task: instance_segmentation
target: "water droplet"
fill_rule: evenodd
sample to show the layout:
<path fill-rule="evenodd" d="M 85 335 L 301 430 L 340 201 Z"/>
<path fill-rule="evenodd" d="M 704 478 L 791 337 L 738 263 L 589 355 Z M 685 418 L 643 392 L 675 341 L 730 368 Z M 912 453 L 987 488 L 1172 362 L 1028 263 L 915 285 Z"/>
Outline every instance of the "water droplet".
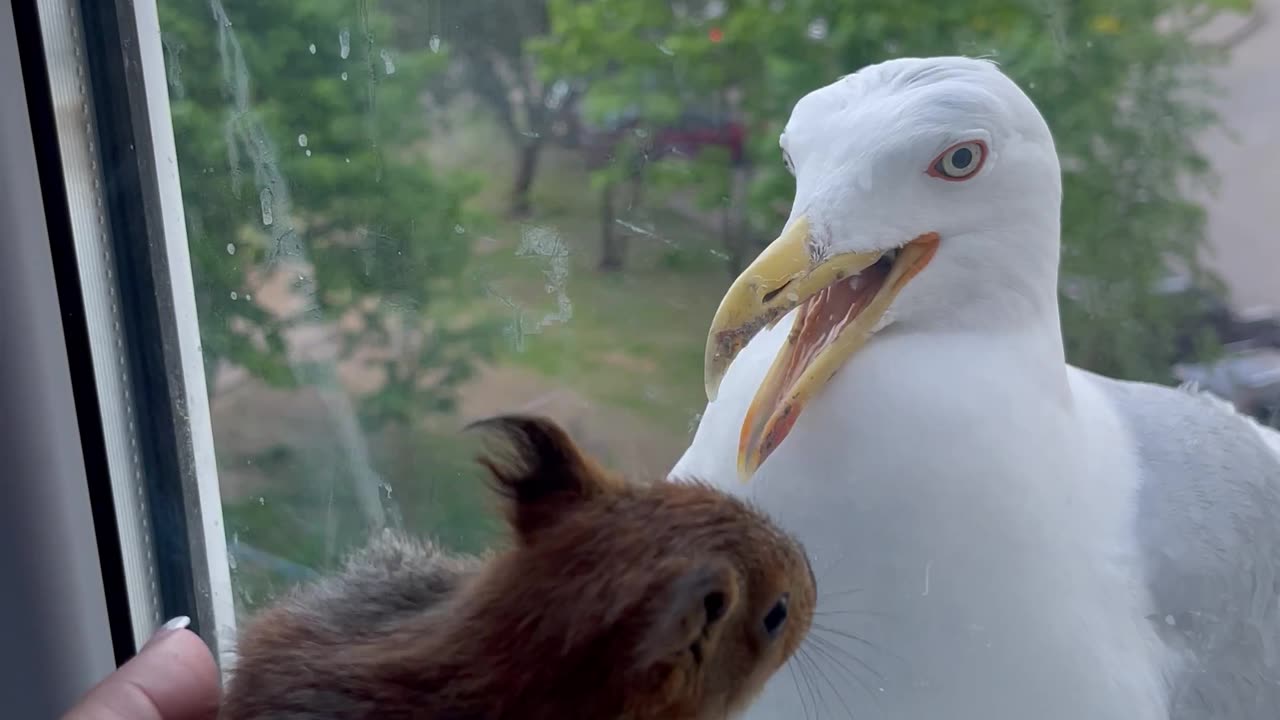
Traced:
<path fill-rule="evenodd" d="M 383 60 L 385 73 L 390 76 L 395 73 L 396 69 L 393 59 L 389 51 L 383 48 L 380 53 L 381 59 Z"/>
<path fill-rule="evenodd" d="M 340 57 L 345 60 L 349 57 L 350 51 L 350 34 L 348 29 L 344 28 L 339 33 Z"/>
<path fill-rule="evenodd" d="M 236 252 L 236 246 L 232 243 L 227 243 L 226 248 L 226 252 L 230 255 L 234 255 Z"/>
<path fill-rule="evenodd" d="M 303 133 L 298 135 L 297 140 L 300 147 L 307 147 L 308 143 L 308 139 L 307 134 Z"/>
<path fill-rule="evenodd" d="M 465 228 L 460 224 L 456 224 L 454 228 L 456 234 L 460 235 L 465 233 Z"/>
<path fill-rule="evenodd" d="M 230 294 L 230 299 L 233 300 L 237 300 L 238 298 L 238 293 L 235 291 L 231 291 Z"/>
<path fill-rule="evenodd" d="M 429 46 L 430 50 L 434 53 L 438 53 L 441 45 L 441 41 L 439 36 L 433 34 L 429 40 Z"/>
<path fill-rule="evenodd" d="M 273 208 L 272 210 L 273 199 L 272 194 L 269 188 L 263 188 L 260 192 L 260 203 L 263 225 L 270 226 L 273 222 Z"/>
<path fill-rule="evenodd" d="M 348 79 L 348 74 L 345 70 L 344 72 L 342 72 L 340 76 L 343 81 L 347 81 Z"/>
<path fill-rule="evenodd" d="M 350 164 L 351 160 L 349 157 L 344 159 L 347 164 Z"/>
<path fill-rule="evenodd" d="M 817 18 L 810 22 L 807 28 L 807 35 L 811 40 L 820 41 L 827 37 L 829 29 L 828 23 L 825 18 Z"/>
<path fill-rule="evenodd" d="M 308 148 L 305 152 L 305 154 L 307 157 L 311 157 L 312 155 L 312 151 L 309 149 Z"/>
<path fill-rule="evenodd" d="M 308 51 L 309 49 L 310 54 L 315 55 L 317 51 L 317 46 L 313 43 L 312 42 L 309 46 Z"/>
<path fill-rule="evenodd" d="M 662 53 L 667 56 L 674 56 L 675 52 L 664 44 L 657 44 L 656 46 L 658 50 Z"/>
<path fill-rule="evenodd" d="M 250 301 L 252 300 L 252 296 L 250 294 L 246 293 L 245 298 L 246 301 Z"/>

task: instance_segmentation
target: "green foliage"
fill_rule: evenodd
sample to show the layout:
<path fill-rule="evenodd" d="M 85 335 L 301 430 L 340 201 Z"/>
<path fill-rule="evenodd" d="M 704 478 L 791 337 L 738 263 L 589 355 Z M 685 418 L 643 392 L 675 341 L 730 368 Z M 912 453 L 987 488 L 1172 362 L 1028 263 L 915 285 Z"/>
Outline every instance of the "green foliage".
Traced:
<path fill-rule="evenodd" d="M 517 216 L 527 216 L 531 210 L 531 191 L 545 141 L 557 133 L 557 125 L 566 125 L 558 131 L 563 135 L 570 134 L 567 121 L 580 93 L 555 77 L 542 78 L 533 70 L 533 59 L 525 50 L 527 40 L 545 35 L 549 28 L 545 0 L 384 0 L 388 12 L 396 16 L 406 42 L 413 43 L 415 33 L 420 40 L 425 29 L 436 34 L 431 41 L 448 49 L 452 60 L 449 74 L 433 89 L 437 97 L 445 101 L 464 96 L 475 99 L 490 112 L 504 132 L 517 157 L 509 209 Z"/>
<path fill-rule="evenodd" d="M 392 43 L 394 22 L 373 3 L 326 0 L 299 2 L 224 2 L 201 0 L 165 0 L 160 3 L 174 126 L 206 362 L 211 372 L 224 360 L 274 384 L 298 383 L 309 369 L 286 356 L 283 333 L 295 325 L 343 320 L 345 351 L 380 349 L 397 357 L 386 365 L 388 383 L 363 406 L 366 419 L 381 422 L 449 408 L 452 387 L 468 375 L 471 361 L 485 353 L 481 332 L 432 321 L 431 303 L 460 293 L 456 280 L 471 253 L 462 203 L 475 181 L 432 173 L 421 147 L 429 135 L 420 99 L 427 81 L 445 68 L 447 57 L 426 47 L 403 51 Z M 254 296 L 265 279 L 284 270 L 297 277 L 290 289 L 303 307 L 291 318 L 269 314 Z M 407 350 L 392 342 L 393 327 L 409 338 Z"/>
<path fill-rule="evenodd" d="M 669 122 L 681 106 L 718 107 L 744 122 L 749 131 L 751 225 L 759 237 L 771 237 L 786 214 L 794 187 L 780 160 L 776 138 L 795 101 L 804 94 L 862 66 L 893 57 L 956 54 L 992 57 L 1029 93 L 1048 119 L 1064 162 L 1064 279 L 1083 291 L 1062 298 L 1064 331 L 1071 361 L 1095 370 L 1138 378 L 1167 378 L 1175 329 L 1187 312 L 1184 304 L 1157 294 L 1154 285 L 1172 267 L 1203 276 L 1197 257 L 1204 233 L 1204 212 L 1189 197 L 1196 185 L 1206 180 L 1209 166 L 1192 141 L 1215 120 L 1206 105 L 1207 72 L 1214 53 L 1192 42 L 1190 28 L 1221 8 L 1243 4 L 1236 0 L 1210 5 L 1179 0 L 1043 0 L 969 0 L 957 4 L 922 0 L 750 0 L 720 1 L 550 0 L 551 36 L 530 46 L 542 60 L 544 73 L 582 78 L 590 84 L 585 104 L 598 118 L 625 111 L 638 113 L 648 128 Z M 731 172 L 726 158 L 699 158 L 697 166 L 645 175 L 709 189 L 713 203 Z"/>
<path fill-rule="evenodd" d="M 541 0 L 383 0 L 382 5 L 387 13 L 397 18 L 397 33 L 403 45 L 430 44 L 430 36 L 434 35 L 439 46 L 448 50 L 461 81 L 452 87 L 441 86 L 442 90 L 470 92 L 479 95 L 501 114 L 525 112 L 525 100 L 542 100 L 541 96 L 514 100 L 507 95 L 512 88 L 535 89 L 536 80 L 530 72 L 525 78 L 529 60 L 524 48 L 526 40 L 546 34 L 548 26 L 545 3 Z M 539 122 L 529 118 L 498 117 L 505 130 L 510 131 L 509 121 L 520 127 L 527 127 Z"/>

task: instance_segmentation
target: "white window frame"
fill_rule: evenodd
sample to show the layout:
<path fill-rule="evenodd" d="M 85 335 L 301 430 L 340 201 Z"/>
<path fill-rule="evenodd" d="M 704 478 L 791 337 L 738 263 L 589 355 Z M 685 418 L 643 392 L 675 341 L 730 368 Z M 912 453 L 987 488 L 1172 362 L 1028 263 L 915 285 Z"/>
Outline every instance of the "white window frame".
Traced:
<path fill-rule="evenodd" d="M 156 0 L 38 0 L 38 11 L 74 244 L 110 476 L 136 651 L 168 616 L 187 613 L 226 671 L 233 657 L 235 615 L 203 359 Z M 145 254 L 142 272 L 155 291 L 141 302 L 161 337 L 147 339 L 147 348 L 128 332 L 134 319 L 121 298 L 139 253 Z M 106 178 L 103 146 L 123 136 L 131 137 L 128 155 L 137 164 Z M 111 124 L 129 127 L 104 127 L 94 88 L 102 88 L 103 77 L 124 78 L 123 87 L 111 86 L 128 98 L 112 97 Z M 190 573 L 165 573 L 162 553 L 171 542 L 184 550 Z M 113 200 L 104 188 L 122 176 L 137 180 L 137 197 Z M 119 212 L 129 212 L 141 235 L 118 236 Z M 163 369 L 163 378 L 150 377 L 138 369 L 138 353 Z M 163 432 L 147 434 L 151 413 L 170 419 Z M 92 43 L 86 41 L 86 18 L 98 26 Z M 147 463 L 148 454 L 164 457 L 168 463 Z"/>

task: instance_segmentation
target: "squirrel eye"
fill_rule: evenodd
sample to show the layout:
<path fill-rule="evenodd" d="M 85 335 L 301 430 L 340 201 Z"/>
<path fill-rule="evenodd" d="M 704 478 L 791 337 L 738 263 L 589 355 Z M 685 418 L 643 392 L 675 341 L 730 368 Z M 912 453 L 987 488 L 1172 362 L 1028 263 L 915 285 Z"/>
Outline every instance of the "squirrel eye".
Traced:
<path fill-rule="evenodd" d="M 724 616 L 726 608 L 726 602 L 725 595 L 720 592 L 712 592 L 704 597 L 704 608 L 707 625 L 713 624 Z"/>
<path fill-rule="evenodd" d="M 771 638 L 775 637 L 778 632 L 784 625 L 788 615 L 789 593 L 783 593 L 765 616 L 763 622 L 765 631 Z"/>
<path fill-rule="evenodd" d="M 964 180 L 974 175 L 982 167 L 986 153 L 986 145 L 980 141 L 969 141 L 953 145 L 938 156 L 931 165 L 927 172 L 931 176 L 950 181 Z"/>

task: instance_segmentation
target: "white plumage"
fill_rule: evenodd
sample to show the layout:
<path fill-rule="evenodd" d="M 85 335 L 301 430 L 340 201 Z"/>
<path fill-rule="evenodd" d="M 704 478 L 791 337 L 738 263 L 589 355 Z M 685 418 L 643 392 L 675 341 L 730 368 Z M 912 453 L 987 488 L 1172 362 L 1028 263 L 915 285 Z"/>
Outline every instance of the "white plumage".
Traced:
<path fill-rule="evenodd" d="M 797 192 L 787 233 L 737 280 L 717 315 L 708 349 L 709 389 L 719 387 L 673 477 L 695 476 L 751 498 L 808 546 L 819 582 L 819 613 L 808 649 L 772 681 L 748 718 L 845 717 L 900 720 L 1208 720 L 1274 720 L 1280 708 L 1280 435 L 1193 391 L 1111 380 L 1065 365 L 1056 290 L 1059 251 L 1060 169 L 1048 127 L 1028 98 L 991 63 L 963 58 L 899 59 L 868 67 L 800 100 L 780 141 L 795 169 Z M 885 293 L 887 310 L 860 296 L 832 343 L 789 336 L 799 315 L 826 309 L 821 289 L 855 271 L 879 271 L 887 288 L 900 272 L 869 264 L 887 249 L 904 259 L 921 237 L 916 273 Z M 962 178 L 950 176 L 977 153 L 980 167 Z"/>

